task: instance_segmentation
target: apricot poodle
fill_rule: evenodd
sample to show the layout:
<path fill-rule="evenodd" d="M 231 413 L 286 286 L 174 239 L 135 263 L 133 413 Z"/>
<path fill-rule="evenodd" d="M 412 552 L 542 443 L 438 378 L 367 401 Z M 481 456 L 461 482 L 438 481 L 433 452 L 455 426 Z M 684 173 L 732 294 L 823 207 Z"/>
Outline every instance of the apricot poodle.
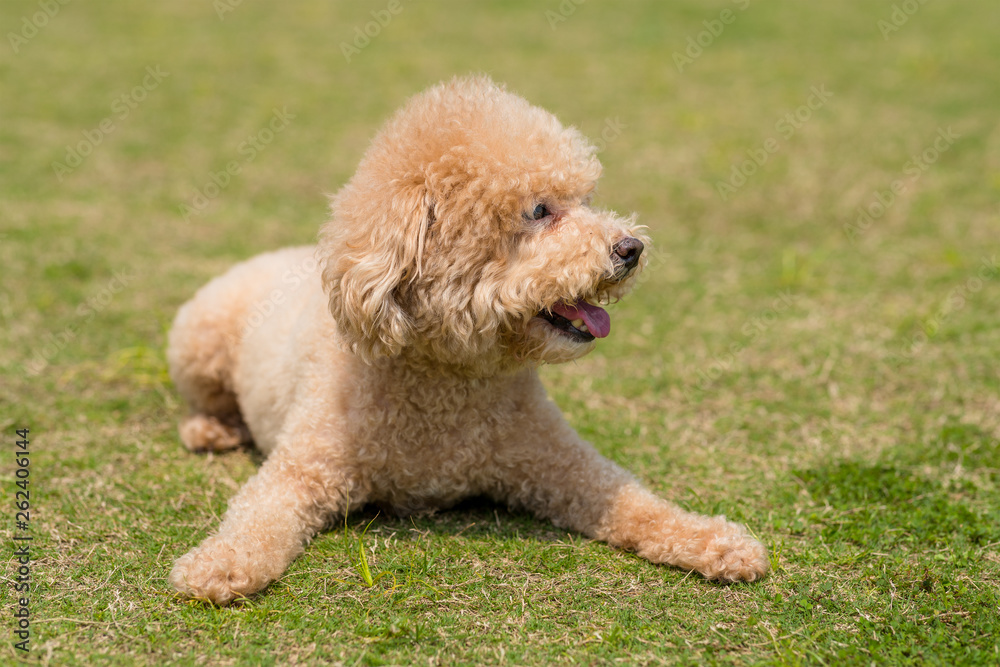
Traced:
<path fill-rule="evenodd" d="M 568 425 L 539 382 L 537 366 L 580 358 L 611 332 L 610 317 L 601 306 L 626 294 L 640 269 L 647 240 L 631 218 L 591 208 L 590 199 L 602 170 L 593 147 L 578 131 L 482 76 L 442 83 L 411 99 L 377 135 L 351 180 L 336 194 L 318 246 L 286 249 L 252 258 L 207 284 L 179 312 L 169 336 L 170 373 L 191 411 L 180 425 L 181 440 L 192 451 L 222 451 L 253 441 L 267 459 L 231 502 L 217 531 L 177 561 L 168 579 L 184 595 L 221 604 L 256 593 L 281 576 L 314 535 L 351 507 L 374 503 L 408 513 L 444 508 L 470 496 L 484 496 L 658 562 L 675 565 L 721 581 L 753 581 L 768 571 L 767 551 L 740 524 L 686 512 L 648 492 L 632 475 L 599 454 Z"/>

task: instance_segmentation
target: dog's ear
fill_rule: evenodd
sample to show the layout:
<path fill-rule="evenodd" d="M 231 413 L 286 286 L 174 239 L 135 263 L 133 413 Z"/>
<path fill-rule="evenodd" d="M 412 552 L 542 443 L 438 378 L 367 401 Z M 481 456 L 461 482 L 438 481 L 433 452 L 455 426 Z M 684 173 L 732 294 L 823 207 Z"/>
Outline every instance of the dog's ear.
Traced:
<path fill-rule="evenodd" d="M 343 341 L 356 354 L 368 362 L 383 356 L 396 356 L 413 338 L 413 321 L 399 301 L 401 287 L 419 276 L 426 232 L 432 218 L 432 203 L 422 183 L 402 184 L 397 181 L 379 184 L 371 182 L 361 183 L 354 179 L 332 201 L 332 218 L 321 231 L 319 254 L 324 263 L 323 280 L 329 299 L 329 306 Z"/>

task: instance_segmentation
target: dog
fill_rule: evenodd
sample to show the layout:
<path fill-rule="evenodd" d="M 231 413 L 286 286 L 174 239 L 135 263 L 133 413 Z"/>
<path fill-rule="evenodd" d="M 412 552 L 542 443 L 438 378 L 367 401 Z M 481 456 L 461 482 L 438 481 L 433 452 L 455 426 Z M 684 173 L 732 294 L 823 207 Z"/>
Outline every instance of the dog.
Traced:
<path fill-rule="evenodd" d="M 742 525 L 685 511 L 647 491 L 632 475 L 599 454 L 568 425 L 538 379 L 537 366 L 579 359 L 610 333 L 611 321 L 602 305 L 626 295 L 645 263 L 649 241 L 633 218 L 591 208 L 590 201 L 602 169 L 593 146 L 576 130 L 482 75 L 444 82 L 410 99 L 376 136 L 351 180 L 335 195 L 317 246 L 282 250 L 252 258 L 205 285 L 178 313 L 167 340 L 170 375 L 190 410 L 178 428 L 184 445 L 194 452 L 229 450 L 252 442 L 266 457 L 259 470 L 234 496 L 217 530 L 175 563 L 168 580 L 182 595 L 222 605 L 257 593 L 281 576 L 313 537 L 352 507 L 375 503 L 405 515 L 446 508 L 468 497 L 485 497 L 638 555 L 725 582 L 754 581 L 768 572 L 767 550 Z"/>

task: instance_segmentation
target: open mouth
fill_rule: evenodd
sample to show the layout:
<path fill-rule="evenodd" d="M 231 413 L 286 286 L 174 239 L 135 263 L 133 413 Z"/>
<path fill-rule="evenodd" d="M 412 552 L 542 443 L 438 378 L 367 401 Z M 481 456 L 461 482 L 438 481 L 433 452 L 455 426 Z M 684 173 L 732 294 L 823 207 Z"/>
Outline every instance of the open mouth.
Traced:
<path fill-rule="evenodd" d="M 587 342 L 608 336 L 610 332 L 610 318 L 608 314 L 603 308 L 591 304 L 582 299 L 571 304 L 559 303 L 553 305 L 550 309 L 541 311 L 538 315 L 561 333 L 579 342 Z"/>

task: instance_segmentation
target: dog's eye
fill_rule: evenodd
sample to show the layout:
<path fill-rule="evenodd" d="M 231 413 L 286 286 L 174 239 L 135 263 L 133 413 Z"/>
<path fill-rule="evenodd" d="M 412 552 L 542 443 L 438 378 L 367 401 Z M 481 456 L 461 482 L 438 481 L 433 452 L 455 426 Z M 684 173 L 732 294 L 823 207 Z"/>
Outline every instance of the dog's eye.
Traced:
<path fill-rule="evenodd" d="M 534 209 L 532 215 L 533 220 L 540 220 L 550 215 L 548 208 L 543 204 L 538 204 Z"/>

